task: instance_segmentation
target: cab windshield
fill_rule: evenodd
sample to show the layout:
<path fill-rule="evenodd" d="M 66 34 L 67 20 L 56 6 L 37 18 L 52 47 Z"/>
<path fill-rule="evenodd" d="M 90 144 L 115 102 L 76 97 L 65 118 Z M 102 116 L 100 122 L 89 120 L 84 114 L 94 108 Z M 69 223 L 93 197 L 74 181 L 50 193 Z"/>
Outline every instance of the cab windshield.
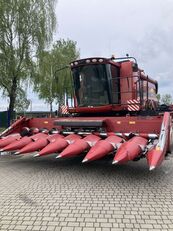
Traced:
<path fill-rule="evenodd" d="M 109 104 L 109 92 L 108 81 L 106 71 L 106 65 L 104 64 L 91 64 L 93 65 L 89 65 L 78 67 L 73 69 L 73 77 L 75 90 L 78 106 L 99 106 Z"/>

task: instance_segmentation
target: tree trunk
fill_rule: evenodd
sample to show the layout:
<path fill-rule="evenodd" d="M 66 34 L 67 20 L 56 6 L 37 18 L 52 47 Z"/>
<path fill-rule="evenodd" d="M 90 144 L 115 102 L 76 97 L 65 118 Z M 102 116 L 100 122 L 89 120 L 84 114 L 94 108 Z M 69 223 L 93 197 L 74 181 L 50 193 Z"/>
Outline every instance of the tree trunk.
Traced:
<path fill-rule="evenodd" d="M 60 106 L 66 105 L 65 104 L 65 98 L 63 97 L 62 96 L 59 100 L 59 102 Z"/>
<path fill-rule="evenodd" d="M 53 111 L 52 102 L 50 102 L 50 113 L 52 114 Z"/>
<path fill-rule="evenodd" d="M 50 117 L 52 117 L 53 109 L 52 103 L 54 102 L 51 102 L 49 103 L 50 107 Z"/>
<path fill-rule="evenodd" d="M 16 97 L 17 83 L 17 78 L 15 77 L 13 77 L 12 85 L 10 94 L 9 95 L 10 102 L 9 103 L 9 115 L 10 121 L 13 119 L 14 115 L 13 111 L 14 113 L 14 110 Z"/>

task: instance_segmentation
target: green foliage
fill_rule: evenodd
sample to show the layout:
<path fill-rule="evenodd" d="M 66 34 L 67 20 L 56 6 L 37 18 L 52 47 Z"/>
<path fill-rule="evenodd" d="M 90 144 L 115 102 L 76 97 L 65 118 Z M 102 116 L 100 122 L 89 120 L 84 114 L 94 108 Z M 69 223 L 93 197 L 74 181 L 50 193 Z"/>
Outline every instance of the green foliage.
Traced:
<path fill-rule="evenodd" d="M 23 89 L 19 88 L 17 90 L 16 104 L 15 109 L 18 113 L 19 112 L 27 110 L 30 104 L 30 101 L 27 99 L 26 94 L 26 93 Z"/>
<path fill-rule="evenodd" d="M 171 105 L 173 101 L 172 96 L 169 94 L 164 94 L 163 96 L 162 94 L 161 101 L 162 104 Z"/>
<path fill-rule="evenodd" d="M 40 55 L 40 59 L 38 65 L 38 73 L 35 77 L 34 82 L 34 89 L 38 94 L 40 99 L 44 99 L 49 105 L 50 103 L 51 109 L 50 109 L 52 112 L 52 104 L 54 100 L 54 90 L 55 84 L 53 84 L 53 75 L 52 62 L 53 62 L 51 54 L 47 51 L 43 51 Z"/>
<path fill-rule="evenodd" d="M 0 0 L 0 85 L 2 89 L 5 96 L 9 97 L 9 110 L 13 111 L 14 107 L 17 106 L 18 100 L 15 100 L 20 97 L 20 92 L 22 92 L 22 83 L 34 73 L 34 68 L 33 57 L 39 54 L 51 41 L 56 22 L 55 13 L 54 14 L 55 4 L 56 0 L 11 0 L 3 1 L 5 0 Z"/>
<path fill-rule="evenodd" d="M 157 94 L 156 97 L 159 102 L 160 102 L 161 96 L 160 94 Z"/>
<path fill-rule="evenodd" d="M 50 111 L 52 111 L 52 104 L 54 100 L 60 103 L 64 103 L 64 95 L 71 95 L 72 93 L 72 81 L 69 68 L 60 71 L 56 71 L 62 67 L 69 65 L 70 62 L 78 58 L 79 56 L 79 52 L 76 47 L 76 42 L 73 41 L 68 39 L 68 40 L 61 39 L 61 40 L 56 41 L 52 48 L 52 50 L 40 53 L 39 62 L 38 67 L 39 67 L 37 76 L 35 79 L 35 91 L 39 93 L 40 98 L 46 100 L 44 101 L 50 104 Z"/>

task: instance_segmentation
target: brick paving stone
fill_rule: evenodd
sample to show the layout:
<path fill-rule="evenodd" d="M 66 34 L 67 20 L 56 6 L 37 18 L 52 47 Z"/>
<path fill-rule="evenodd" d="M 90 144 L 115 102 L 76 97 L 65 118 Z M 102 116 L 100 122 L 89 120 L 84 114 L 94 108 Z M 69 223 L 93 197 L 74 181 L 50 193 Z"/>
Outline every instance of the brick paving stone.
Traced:
<path fill-rule="evenodd" d="M 86 227 L 82 229 L 84 230 L 82 231 L 95 231 L 95 228 Z"/>
<path fill-rule="evenodd" d="M 102 231 L 111 231 L 111 228 L 102 228 Z"/>
<path fill-rule="evenodd" d="M 105 159 L 85 165 L 81 165 L 81 158 L 66 160 L 55 160 L 53 156 L 35 159 L 30 155 L 22 156 L 0 156 L 0 231 L 24 230 L 33 231 L 102 231 L 147 231 L 151 230 L 158 231 L 169 231 L 173 230 L 173 189 L 173 156 L 169 156 L 169 161 L 165 161 L 161 167 L 149 173 L 145 159 L 138 162 L 133 162 L 120 166 L 112 166 L 109 159 Z"/>
<path fill-rule="evenodd" d="M 74 231 L 82 231 L 82 227 L 74 227 Z"/>
<path fill-rule="evenodd" d="M 62 227 L 61 231 L 73 231 L 74 229 L 75 228 L 69 227 Z"/>

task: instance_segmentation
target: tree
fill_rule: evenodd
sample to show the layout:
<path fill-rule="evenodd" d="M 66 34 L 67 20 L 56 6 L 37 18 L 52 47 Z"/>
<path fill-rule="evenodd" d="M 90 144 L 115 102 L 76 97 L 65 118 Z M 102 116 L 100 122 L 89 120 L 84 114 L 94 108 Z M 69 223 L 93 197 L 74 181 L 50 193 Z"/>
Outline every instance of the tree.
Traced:
<path fill-rule="evenodd" d="M 39 65 L 39 72 L 36 79 L 35 80 L 35 91 L 39 93 L 39 98 L 44 99 L 50 106 L 50 112 L 52 112 L 52 105 L 54 101 L 58 102 L 60 104 L 64 104 L 65 98 L 65 94 L 67 97 L 72 94 L 72 85 L 71 81 L 72 81 L 69 68 L 67 69 L 65 68 L 60 71 L 57 71 L 57 70 L 67 66 L 72 61 L 78 58 L 79 56 L 79 52 L 76 47 L 76 42 L 73 41 L 68 39 L 67 40 L 61 39 L 57 41 L 56 41 L 51 50 L 49 51 L 45 51 L 40 54 Z"/>
<path fill-rule="evenodd" d="M 43 51 L 40 57 L 38 68 L 38 73 L 35 79 L 34 80 L 34 90 L 37 92 L 40 99 L 44 99 L 46 103 L 48 103 L 50 106 L 50 111 L 52 114 L 52 105 L 55 98 L 54 91 L 55 93 L 54 87 L 55 89 L 55 84 L 53 84 L 53 77 L 54 79 L 53 72 L 53 61 L 51 53 L 48 51 Z"/>
<path fill-rule="evenodd" d="M 34 75 L 34 60 L 37 55 L 49 44 L 52 39 L 53 32 L 55 28 L 56 23 L 55 12 L 54 12 L 56 0 L 8 0 L 9 1 L 0 0 L 0 85 L 3 91 L 3 94 L 9 98 L 9 111 L 11 115 L 18 101 L 15 99 L 19 98 L 19 94 L 22 90 L 22 82 L 28 78 Z"/>
<path fill-rule="evenodd" d="M 164 104 L 168 105 L 172 104 L 172 100 L 173 102 L 172 97 L 170 94 L 165 94 L 163 95 L 162 95 L 161 99 L 161 103 Z"/>
<path fill-rule="evenodd" d="M 30 104 L 30 100 L 28 100 L 26 96 L 26 92 L 22 89 L 21 88 L 17 88 L 17 92 L 16 96 L 17 94 L 16 100 L 16 104 L 15 108 L 17 112 L 22 112 L 28 109 L 28 108 Z"/>
<path fill-rule="evenodd" d="M 156 97 L 159 102 L 160 102 L 161 96 L 160 94 L 157 94 Z"/>

